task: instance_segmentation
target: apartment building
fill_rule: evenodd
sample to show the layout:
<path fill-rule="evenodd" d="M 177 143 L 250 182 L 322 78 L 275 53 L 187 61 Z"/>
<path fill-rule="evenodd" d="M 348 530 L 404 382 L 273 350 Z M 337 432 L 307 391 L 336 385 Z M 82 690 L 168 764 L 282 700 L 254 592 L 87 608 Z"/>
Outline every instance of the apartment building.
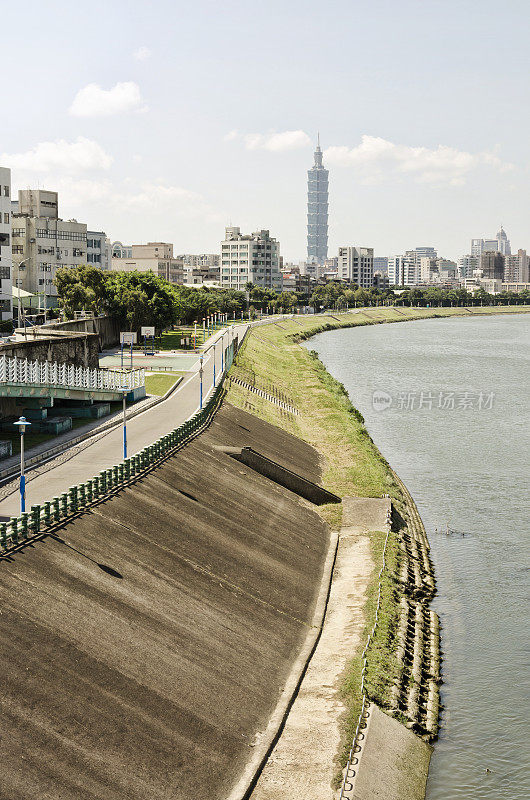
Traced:
<path fill-rule="evenodd" d="M 11 215 L 11 169 L 0 167 L 0 320 L 6 320 L 12 318 L 12 250 Z"/>
<path fill-rule="evenodd" d="M 183 284 L 185 274 L 182 259 L 173 257 L 173 244 L 162 242 L 148 242 L 147 244 L 133 245 L 127 248 L 131 253 L 131 257 L 117 256 L 113 255 L 111 267 L 112 271 L 127 272 L 137 271 L 142 272 L 152 272 L 159 277 L 176 284 Z M 115 242 L 112 247 L 114 253 Z"/>
<path fill-rule="evenodd" d="M 111 247 L 111 258 L 123 258 L 132 259 L 132 245 L 125 245 L 119 241 L 113 241 Z"/>
<path fill-rule="evenodd" d="M 417 262 L 415 257 L 411 257 L 407 255 L 395 255 L 388 258 L 388 277 L 390 286 L 410 286 L 417 285 L 419 281 L 419 277 L 420 263 Z"/>
<path fill-rule="evenodd" d="M 524 249 L 519 249 L 517 254 L 512 254 L 505 256 L 504 273 L 504 281 L 509 283 L 520 284 L 528 283 L 530 281 L 529 268 L 529 257 Z"/>
<path fill-rule="evenodd" d="M 504 277 L 504 270 L 505 258 L 503 254 L 499 252 L 489 251 L 483 251 L 480 257 L 480 269 L 482 273 L 482 277 L 485 279 L 502 281 Z"/>
<path fill-rule="evenodd" d="M 40 303 L 41 307 L 52 307 L 56 305 L 57 291 L 55 284 L 56 270 L 62 267 L 74 267 L 87 264 L 87 226 L 73 219 L 65 221 L 58 217 L 58 193 L 40 189 L 18 191 L 18 202 L 14 204 L 12 215 L 12 237 L 13 271 L 15 285 L 24 290 L 41 296 Z"/>
<path fill-rule="evenodd" d="M 373 284 L 373 248 L 369 248 L 352 246 L 340 247 L 338 253 L 338 278 L 344 281 L 357 284 L 360 288 L 370 288 Z"/>
<path fill-rule="evenodd" d="M 106 271 L 111 269 L 111 243 L 105 232 L 87 231 L 87 265 L 99 268 Z"/>
<path fill-rule="evenodd" d="M 257 286 L 281 291 L 282 285 L 282 279 L 280 268 L 279 242 L 270 236 L 269 230 L 260 230 L 248 235 L 241 234 L 239 227 L 226 227 L 225 232 L 225 238 L 221 245 L 221 269 L 220 282 L 222 288 L 231 288 L 245 290 L 246 284 L 250 282 Z"/>

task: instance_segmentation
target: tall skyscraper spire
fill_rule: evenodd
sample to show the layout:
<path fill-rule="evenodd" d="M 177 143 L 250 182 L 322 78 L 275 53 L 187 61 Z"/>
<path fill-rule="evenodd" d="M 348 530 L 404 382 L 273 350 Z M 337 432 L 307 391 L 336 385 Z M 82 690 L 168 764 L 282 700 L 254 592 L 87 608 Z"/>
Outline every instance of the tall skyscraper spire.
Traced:
<path fill-rule="evenodd" d="M 318 132 L 317 137 L 317 147 L 314 153 L 314 165 L 308 172 L 308 201 L 307 224 L 307 256 L 309 262 L 322 264 L 327 259 L 328 247 L 328 171 L 323 165 L 323 156 L 320 144 L 320 137 Z"/>

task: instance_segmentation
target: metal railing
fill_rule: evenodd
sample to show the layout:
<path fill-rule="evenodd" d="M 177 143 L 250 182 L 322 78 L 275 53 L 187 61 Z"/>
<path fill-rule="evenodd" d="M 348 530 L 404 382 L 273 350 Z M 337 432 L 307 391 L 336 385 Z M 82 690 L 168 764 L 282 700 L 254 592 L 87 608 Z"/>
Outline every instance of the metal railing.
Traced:
<path fill-rule="evenodd" d="M 2 355 L 0 359 L 0 383 L 31 384 L 35 385 L 77 389 L 119 391 L 130 390 L 145 385 L 145 372 L 144 368 L 121 372 L 115 370 L 88 368 L 55 362 L 24 359 Z"/>
<path fill-rule="evenodd" d="M 28 540 L 45 533 L 49 529 L 76 515 L 94 503 L 102 501 L 112 493 L 139 478 L 176 451 L 207 426 L 221 401 L 224 390 L 223 382 L 227 372 L 238 350 L 238 337 L 226 348 L 225 369 L 217 385 L 206 401 L 203 408 L 197 411 L 181 425 L 170 433 L 158 439 L 152 444 L 114 466 L 101 472 L 90 480 L 71 487 L 66 491 L 46 502 L 31 506 L 30 512 L 25 512 L 7 522 L 0 523 L 0 556 L 18 547 Z M 245 331 L 240 344 L 244 341 L 247 331 Z"/>

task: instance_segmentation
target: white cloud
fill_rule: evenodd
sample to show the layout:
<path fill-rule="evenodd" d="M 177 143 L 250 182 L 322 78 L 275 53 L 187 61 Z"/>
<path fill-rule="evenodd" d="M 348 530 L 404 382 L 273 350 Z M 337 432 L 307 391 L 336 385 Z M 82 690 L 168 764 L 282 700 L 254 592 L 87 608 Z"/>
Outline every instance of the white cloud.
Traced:
<path fill-rule="evenodd" d="M 399 145 L 379 137 L 363 135 L 360 144 L 352 148 L 344 146 L 335 146 L 327 148 L 324 155 L 326 164 L 340 166 L 352 166 L 358 169 L 365 182 L 379 181 L 387 177 L 396 176 L 407 176 L 415 178 L 417 182 L 459 185 L 465 183 L 465 179 L 471 171 L 485 165 L 503 172 L 512 169 L 513 165 L 503 162 L 495 153 L 487 152 L 471 153 L 447 146 L 441 145 L 434 149 Z"/>
<path fill-rule="evenodd" d="M 256 134 L 240 134 L 237 130 L 233 130 L 224 137 L 225 141 L 229 141 L 239 139 L 243 140 L 244 145 L 247 150 L 267 150 L 273 152 L 282 152 L 306 147 L 312 143 L 309 137 L 303 130 L 296 130 L 280 132 L 270 132 L 266 134 L 254 133 Z"/>
<path fill-rule="evenodd" d="M 79 90 L 75 97 L 69 110 L 70 115 L 82 117 L 92 117 L 107 116 L 132 111 L 143 111 L 147 110 L 142 98 L 139 86 L 133 82 L 120 82 L 107 91 L 96 84 L 92 83 Z"/>
<path fill-rule="evenodd" d="M 80 136 L 73 143 L 62 139 L 51 142 L 42 142 L 26 152 L 11 154 L 4 153 L 0 154 L 0 162 L 13 169 L 29 172 L 44 172 L 57 171 L 65 173 L 75 174 L 91 170 L 108 170 L 114 160 L 97 142 Z"/>
<path fill-rule="evenodd" d="M 133 54 L 133 58 L 138 61 L 144 61 L 150 58 L 152 53 L 148 47 L 144 45 L 139 47 Z"/>
<path fill-rule="evenodd" d="M 169 185 L 159 181 L 137 183 L 131 179 L 121 183 L 114 183 L 109 180 L 75 179 L 71 177 L 64 177 L 54 184 L 59 192 L 62 207 L 69 209 L 69 213 L 78 214 L 80 219 L 97 216 L 100 220 L 121 218 L 126 219 L 129 225 L 131 219 L 140 222 L 143 226 L 148 219 L 151 227 L 156 224 L 152 221 L 159 218 L 166 224 L 174 218 L 189 220 L 193 219 L 214 220 L 222 223 L 222 218 L 201 194 L 179 186 Z"/>

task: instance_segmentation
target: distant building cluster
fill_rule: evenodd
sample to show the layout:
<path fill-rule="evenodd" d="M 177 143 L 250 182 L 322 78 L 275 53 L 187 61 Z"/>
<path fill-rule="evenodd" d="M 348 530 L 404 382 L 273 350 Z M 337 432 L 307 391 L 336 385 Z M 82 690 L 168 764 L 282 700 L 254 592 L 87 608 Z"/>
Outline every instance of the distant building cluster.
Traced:
<path fill-rule="evenodd" d="M 279 242 L 266 228 L 245 234 L 236 226 L 227 227 L 217 253 L 174 253 L 174 244 L 161 241 L 133 244 L 111 241 L 105 232 L 90 230 L 86 223 L 60 217 L 58 192 L 41 189 L 26 189 L 18 192 L 18 199 L 11 198 L 11 170 L 0 166 L 0 320 L 11 319 L 14 303 L 25 297 L 34 297 L 33 307 L 44 309 L 57 305 L 56 273 L 59 268 L 86 265 L 109 271 L 131 271 L 150 272 L 174 284 L 217 287 L 246 291 L 249 284 L 266 289 L 300 292 L 309 297 L 315 286 L 334 281 L 363 288 L 414 287 L 464 288 L 472 293 L 484 289 L 493 295 L 504 290 L 519 292 L 530 288 L 530 260 L 524 248 L 513 252 L 506 232 L 502 226 L 494 238 L 472 238 L 469 252 L 455 261 L 443 258 L 433 246 L 419 246 L 399 254 L 375 255 L 372 247 L 344 243 L 333 257 L 328 252 L 329 172 L 323 162 L 323 154 L 318 137 L 313 164 L 307 173 L 307 259 L 298 263 L 283 263 Z"/>

